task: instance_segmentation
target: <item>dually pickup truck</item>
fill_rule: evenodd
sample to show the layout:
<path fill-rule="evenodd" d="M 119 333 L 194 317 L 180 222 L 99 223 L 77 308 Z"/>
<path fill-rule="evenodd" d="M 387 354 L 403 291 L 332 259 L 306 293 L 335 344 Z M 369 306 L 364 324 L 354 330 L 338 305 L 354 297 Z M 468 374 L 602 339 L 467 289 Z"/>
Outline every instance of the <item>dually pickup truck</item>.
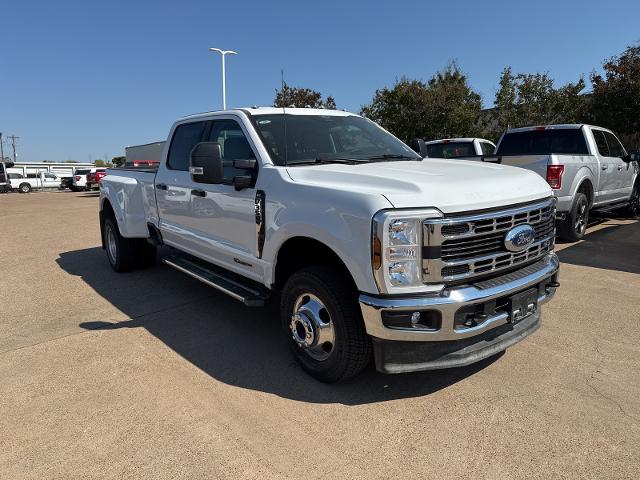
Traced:
<path fill-rule="evenodd" d="M 640 218 L 640 178 L 638 174 L 638 162 L 640 153 L 628 153 L 613 132 L 602 127 L 580 124 L 564 124 L 511 129 L 504 133 L 497 146 L 495 155 L 472 159 L 520 167 L 534 171 L 547 180 L 558 200 L 558 232 L 561 239 L 576 242 L 584 237 L 591 209 L 609 209 L 627 205 L 631 216 Z"/>
<path fill-rule="evenodd" d="M 454 160 L 423 159 L 409 147 L 370 120 L 342 111 L 306 109 L 246 108 L 183 117 L 172 126 L 157 170 L 111 168 L 100 184 L 100 222 L 103 246 L 113 270 L 120 272 L 155 262 L 157 246 L 172 246 L 162 262 L 250 306 L 261 306 L 270 298 L 279 298 L 281 323 L 296 359 L 307 372 L 321 381 L 334 382 L 354 376 L 374 358 L 378 371 L 392 373 L 462 366 L 499 353 L 534 332 L 541 325 L 540 306 L 552 298 L 558 286 L 559 261 L 553 251 L 555 203 L 549 184 L 533 172 L 506 166 Z"/>

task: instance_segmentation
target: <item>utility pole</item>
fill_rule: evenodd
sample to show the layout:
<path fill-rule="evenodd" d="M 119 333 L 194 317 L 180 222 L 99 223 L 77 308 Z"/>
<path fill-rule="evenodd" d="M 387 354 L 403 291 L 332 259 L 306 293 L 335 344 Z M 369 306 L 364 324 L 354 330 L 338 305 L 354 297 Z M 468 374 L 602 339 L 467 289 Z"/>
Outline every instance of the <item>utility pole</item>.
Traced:
<path fill-rule="evenodd" d="M 13 155 L 13 159 L 14 163 L 17 162 L 16 156 L 17 158 L 16 151 L 16 140 L 20 138 L 14 135 L 9 135 L 8 138 L 11 139 L 12 145 Z"/>
<path fill-rule="evenodd" d="M 4 162 L 3 141 L 2 136 L 2 132 L 0 132 L 0 162 Z"/>

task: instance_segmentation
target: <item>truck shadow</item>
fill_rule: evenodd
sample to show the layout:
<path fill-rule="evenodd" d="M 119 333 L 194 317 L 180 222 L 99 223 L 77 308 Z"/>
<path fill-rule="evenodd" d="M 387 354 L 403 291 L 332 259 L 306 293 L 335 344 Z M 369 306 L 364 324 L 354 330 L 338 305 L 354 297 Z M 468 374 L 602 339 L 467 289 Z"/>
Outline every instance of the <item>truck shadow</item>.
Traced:
<path fill-rule="evenodd" d="M 325 385 L 315 380 L 302 371 L 289 351 L 286 339 L 281 330 L 276 302 L 263 309 L 249 309 L 238 302 L 164 265 L 125 274 L 116 274 L 110 269 L 103 250 L 97 247 L 62 253 L 57 261 L 60 267 L 71 275 L 80 277 L 99 294 L 130 319 L 120 322 L 93 321 L 81 323 L 79 327 L 89 330 L 110 330 L 126 328 L 144 328 L 178 354 L 215 379 L 234 386 L 266 392 L 294 400 L 315 403 L 336 403 L 355 405 L 428 395 L 473 375 L 495 361 L 501 354 L 468 367 L 436 371 L 395 375 L 384 375 L 376 372 L 372 365 L 358 377 L 348 382 L 335 385 Z"/>
<path fill-rule="evenodd" d="M 617 223 L 606 217 L 598 218 L 597 226 L 598 228 L 587 233 L 584 241 L 574 244 L 565 244 L 557 253 L 562 263 L 640 274 L 640 222 L 626 223 Z"/>

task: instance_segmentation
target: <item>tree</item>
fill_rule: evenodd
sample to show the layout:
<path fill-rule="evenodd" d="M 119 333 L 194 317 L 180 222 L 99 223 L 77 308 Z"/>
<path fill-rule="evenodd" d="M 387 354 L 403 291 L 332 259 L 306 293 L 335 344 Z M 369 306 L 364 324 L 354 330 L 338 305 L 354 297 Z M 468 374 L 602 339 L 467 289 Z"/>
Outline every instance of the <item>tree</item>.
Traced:
<path fill-rule="evenodd" d="M 124 165 L 126 161 L 126 157 L 124 156 L 118 156 L 112 158 L 112 164 L 117 167 L 123 166 Z"/>
<path fill-rule="evenodd" d="M 634 149 L 640 148 L 640 45 L 628 47 L 621 55 L 611 58 L 603 64 L 604 74 L 591 73 L 592 93 L 589 107 L 592 123 L 609 128 L 618 133 L 627 148 Z"/>
<path fill-rule="evenodd" d="M 280 91 L 276 89 L 276 96 L 274 102 L 274 107 L 292 107 L 303 108 L 305 107 L 335 109 L 336 104 L 332 96 L 328 96 L 324 102 L 322 99 L 322 94 L 314 90 L 307 88 L 291 87 L 285 83 Z"/>
<path fill-rule="evenodd" d="M 482 105 L 480 95 L 469 87 L 466 76 L 455 62 L 450 62 L 443 71 L 437 72 L 426 84 L 422 81 L 403 77 L 391 88 L 386 87 L 376 91 L 371 103 L 362 107 L 361 114 L 377 122 L 404 141 L 409 142 L 415 138 L 433 139 L 460 136 L 473 136 L 479 132 L 478 121 Z"/>
<path fill-rule="evenodd" d="M 548 73 L 522 74 L 514 75 L 510 67 L 506 67 L 501 74 L 498 90 L 495 97 L 495 116 L 498 122 L 487 136 L 494 136 L 509 128 L 541 124 L 579 122 L 584 116 L 584 97 L 579 94 L 586 87 L 583 78 L 574 83 L 569 83 L 559 88 L 554 88 L 554 82 Z"/>
<path fill-rule="evenodd" d="M 100 159 L 98 159 L 94 161 L 94 165 L 97 167 L 105 167 L 105 161 Z"/>

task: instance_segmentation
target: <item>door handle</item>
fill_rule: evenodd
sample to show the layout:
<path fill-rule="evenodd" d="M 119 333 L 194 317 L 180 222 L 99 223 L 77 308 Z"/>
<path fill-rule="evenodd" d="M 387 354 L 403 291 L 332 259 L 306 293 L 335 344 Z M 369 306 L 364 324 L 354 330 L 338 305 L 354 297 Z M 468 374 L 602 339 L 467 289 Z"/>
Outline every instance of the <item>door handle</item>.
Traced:
<path fill-rule="evenodd" d="M 195 190 L 191 190 L 191 194 L 195 196 L 204 197 L 206 197 L 206 191 L 199 189 L 193 189 Z"/>
<path fill-rule="evenodd" d="M 163 190 L 167 190 L 168 188 L 166 184 L 160 183 L 155 185 L 156 189 Z"/>
<path fill-rule="evenodd" d="M 602 170 L 606 170 L 608 169 L 608 165 L 602 165 Z"/>
<path fill-rule="evenodd" d="M 619 171 L 622 170 L 623 166 L 622 168 L 622 165 L 618 165 L 617 168 Z"/>

